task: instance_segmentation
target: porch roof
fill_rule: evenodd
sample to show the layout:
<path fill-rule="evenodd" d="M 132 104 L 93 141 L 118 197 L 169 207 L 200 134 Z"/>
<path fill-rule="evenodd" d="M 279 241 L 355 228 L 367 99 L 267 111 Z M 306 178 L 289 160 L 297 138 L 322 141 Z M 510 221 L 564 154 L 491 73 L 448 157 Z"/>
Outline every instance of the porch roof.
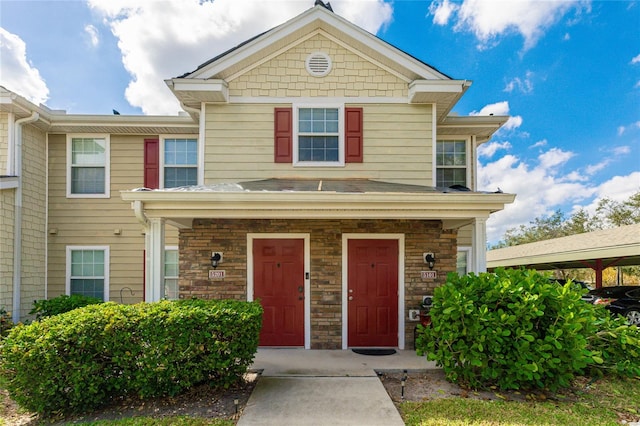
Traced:
<path fill-rule="evenodd" d="M 515 194 L 475 192 L 464 189 L 443 188 L 360 179 L 268 179 L 256 181 L 152 190 L 142 188 L 121 192 L 122 200 L 131 202 L 137 218 L 144 223 L 150 218 L 162 218 L 174 226 L 189 228 L 194 218 L 280 219 L 407 219 L 442 220 L 444 228 L 456 228 L 472 223 L 474 219 L 485 219 L 514 200 Z"/>

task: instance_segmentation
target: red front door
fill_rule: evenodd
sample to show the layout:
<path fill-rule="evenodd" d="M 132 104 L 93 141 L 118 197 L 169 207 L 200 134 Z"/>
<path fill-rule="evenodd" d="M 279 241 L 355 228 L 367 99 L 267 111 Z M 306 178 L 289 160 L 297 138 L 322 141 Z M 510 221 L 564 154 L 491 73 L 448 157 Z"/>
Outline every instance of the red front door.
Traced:
<path fill-rule="evenodd" d="M 348 281 L 347 285 L 348 297 L 348 347 L 398 347 L 398 240 L 348 240 Z"/>
<path fill-rule="evenodd" d="M 304 346 L 304 239 L 254 239 L 253 244 L 254 274 L 253 278 L 254 286 L 254 299 L 259 299 L 264 309 L 263 322 L 260 338 L 260 346 Z"/>

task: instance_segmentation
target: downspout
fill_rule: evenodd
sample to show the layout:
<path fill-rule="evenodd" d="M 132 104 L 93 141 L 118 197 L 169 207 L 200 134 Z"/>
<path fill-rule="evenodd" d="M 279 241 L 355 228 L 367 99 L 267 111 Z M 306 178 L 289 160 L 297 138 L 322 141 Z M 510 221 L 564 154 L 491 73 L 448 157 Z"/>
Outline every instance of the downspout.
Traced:
<path fill-rule="evenodd" d="M 40 118 L 39 113 L 33 111 L 30 117 L 26 117 L 15 121 L 14 138 L 14 172 L 18 179 L 18 185 L 15 191 L 14 214 L 14 243 L 13 276 L 13 307 L 12 318 L 14 323 L 20 322 L 21 300 L 21 281 L 22 229 L 22 125 L 36 121 Z"/>

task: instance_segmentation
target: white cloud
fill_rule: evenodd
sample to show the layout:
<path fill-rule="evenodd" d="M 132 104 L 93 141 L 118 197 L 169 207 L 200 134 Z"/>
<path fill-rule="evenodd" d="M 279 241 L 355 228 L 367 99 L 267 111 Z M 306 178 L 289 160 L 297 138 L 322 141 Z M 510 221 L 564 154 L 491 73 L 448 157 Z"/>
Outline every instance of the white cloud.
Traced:
<path fill-rule="evenodd" d="M 478 189 L 486 191 L 494 191 L 498 188 L 507 193 L 517 194 L 514 203 L 506 206 L 502 211 L 492 214 L 487 223 L 487 234 L 489 243 L 496 243 L 503 237 L 506 230 L 528 224 L 536 218 L 551 214 L 558 209 L 571 205 L 575 211 L 581 208 L 593 213 L 599 200 L 606 197 L 616 201 L 624 201 L 640 189 L 640 170 L 625 176 L 615 176 L 602 183 L 593 183 L 588 175 L 614 162 L 615 158 L 587 167 L 584 172 L 567 169 L 567 163 L 576 153 L 553 148 L 541 153 L 533 163 L 529 164 L 517 156 L 509 154 L 495 160 L 478 164 Z M 619 147 L 616 151 L 623 155 L 630 151 L 630 147 Z"/>
<path fill-rule="evenodd" d="M 0 65 L 0 84 L 7 89 L 18 93 L 36 104 L 45 103 L 49 96 L 49 90 L 38 69 L 33 66 L 27 59 L 26 46 L 23 40 L 18 36 L 7 31 L 3 28 L 0 28 Z"/>
<path fill-rule="evenodd" d="M 481 157 L 491 158 L 499 150 L 508 150 L 513 146 L 509 142 L 505 141 L 506 142 L 498 142 L 494 141 L 492 142 L 486 143 L 479 146 L 478 151 L 478 156 Z"/>
<path fill-rule="evenodd" d="M 261 0 L 218 0 L 212 1 L 180 0 L 149 1 L 145 0 L 89 0 L 90 7 L 102 16 L 116 38 L 123 57 L 124 67 L 132 77 L 124 95 L 130 104 L 141 108 L 145 114 L 176 114 L 180 109 L 176 99 L 165 85 L 164 80 L 195 70 L 197 66 L 225 51 L 263 32 L 281 24 L 313 6 L 311 1 L 282 0 L 274 2 Z M 335 13 L 371 32 L 375 33 L 392 19 L 392 5 L 383 1 L 335 0 L 331 3 Z"/>
<path fill-rule="evenodd" d="M 632 57 L 631 64 L 636 64 L 640 63 L 640 54 L 638 55 L 633 58 Z"/>
<path fill-rule="evenodd" d="M 89 24 L 84 27 L 85 32 L 89 38 L 89 42 L 92 47 L 96 47 L 99 45 L 100 41 L 99 37 L 99 33 L 96 27 L 90 24 Z"/>
<path fill-rule="evenodd" d="M 435 1 L 431 4 L 429 8 L 429 12 L 433 15 L 433 22 L 438 25 L 446 25 L 454 12 L 460 7 L 453 3 L 448 0 L 442 1 Z"/>
<path fill-rule="evenodd" d="M 547 142 L 546 138 L 535 143 L 528 148 L 540 148 L 545 146 L 548 144 L 548 140 Z"/>
<path fill-rule="evenodd" d="M 618 136 L 621 136 L 628 131 L 636 129 L 640 129 L 640 121 L 637 121 L 627 126 L 622 125 L 617 128 L 617 132 Z"/>
<path fill-rule="evenodd" d="M 513 78 L 510 82 L 508 82 L 504 90 L 506 92 L 510 93 L 517 89 L 521 92 L 527 94 L 533 92 L 533 84 L 532 79 L 534 74 L 530 71 L 527 71 L 524 78 L 517 77 Z"/>
<path fill-rule="evenodd" d="M 507 193 L 517 194 L 515 202 L 506 206 L 504 210 L 492 215 L 487 223 L 487 234 L 489 242 L 496 242 L 500 240 L 507 229 L 527 224 L 535 218 L 552 213 L 559 207 L 568 203 L 580 203 L 594 195 L 595 189 L 589 186 L 577 171 L 562 173 L 568 160 L 573 157 L 574 153 L 552 148 L 538 156 L 536 164 L 530 166 L 514 155 L 507 155 L 495 161 L 478 165 L 479 190 L 494 191 L 498 188 Z"/>
<path fill-rule="evenodd" d="M 479 48 L 486 48 L 497 43 L 498 38 L 507 34 L 518 33 L 524 38 L 524 49 L 526 50 L 534 46 L 543 35 L 546 30 L 557 22 L 569 11 L 574 8 L 580 11 L 584 5 L 589 5 L 588 1 L 575 0 L 555 1 L 523 0 L 502 1 L 488 0 L 464 0 L 461 5 L 453 7 L 448 1 L 437 3 L 429 9 L 434 18 L 434 24 L 445 25 L 451 20 L 455 20 L 452 15 L 456 15 L 457 20 L 454 29 L 458 31 L 468 31 L 474 34 L 479 41 Z"/>
<path fill-rule="evenodd" d="M 588 165 L 585 169 L 585 173 L 588 175 L 592 175 L 606 168 L 612 161 L 611 159 L 606 159 L 594 165 Z"/>
<path fill-rule="evenodd" d="M 628 146 L 620 146 L 618 147 L 614 147 L 613 150 L 614 155 L 625 155 L 630 153 L 631 152 L 631 148 Z"/>

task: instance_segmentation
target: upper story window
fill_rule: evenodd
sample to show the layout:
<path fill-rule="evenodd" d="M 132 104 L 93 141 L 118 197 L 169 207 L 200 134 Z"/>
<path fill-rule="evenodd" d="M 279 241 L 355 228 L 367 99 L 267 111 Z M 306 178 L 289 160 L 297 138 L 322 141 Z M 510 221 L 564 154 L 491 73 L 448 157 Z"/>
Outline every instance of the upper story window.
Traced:
<path fill-rule="evenodd" d="M 84 198 L 109 198 L 109 163 L 110 159 L 109 148 L 109 135 L 68 135 L 67 140 L 67 197 Z"/>
<path fill-rule="evenodd" d="M 68 296 L 76 294 L 98 298 L 108 302 L 109 264 L 109 248 L 105 246 L 96 247 L 80 246 L 67 246 L 67 278 L 66 287 Z"/>
<path fill-rule="evenodd" d="M 198 180 L 198 143 L 196 138 L 165 138 L 163 141 L 163 188 L 197 185 Z"/>
<path fill-rule="evenodd" d="M 448 187 L 456 185 L 468 186 L 467 177 L 468 163 L 467 140 L 438 140 L 436 143 L 436 186 L 443 187 Z"/>
<path fill-rule="evenodd" d="M 341 159 L 340 122 L 339 118 L 340 112 L 340 108 L 298 108 L 298 131 L 297 146 L 298 162 L 309 163 L 341 163 Z"/>
<path fill-rule="evenodd" d="M 363 108 L 357 107 L 318 105 L 299 106 L 295 108 L 287 107 L 278 107 L 274 109 L 274 163 L 292 163 L 298 166 L 343 166 L 347 163 L 362 163 L 364 156 Z"/>

